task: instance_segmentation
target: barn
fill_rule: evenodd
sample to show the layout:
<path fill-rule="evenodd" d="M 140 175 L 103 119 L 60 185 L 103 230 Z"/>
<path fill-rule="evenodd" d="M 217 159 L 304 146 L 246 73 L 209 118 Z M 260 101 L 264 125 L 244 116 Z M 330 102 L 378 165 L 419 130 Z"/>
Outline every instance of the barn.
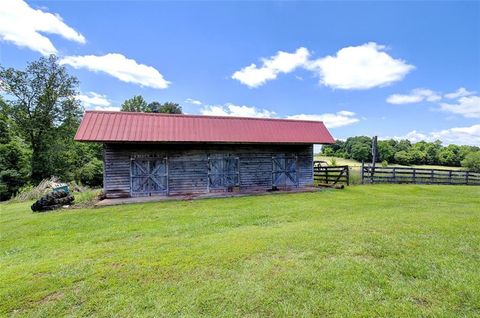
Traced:
<path fill-rule="evenodd" d="M 94 111 L 86 111 L 74 140 L 86 142 L 99 142 L 104 144 L 104 190 L 107 198 L 141 196 L 202 194 L 214 192 L 238 192 L 265 191 L 269 189 L 285 189 L 311 186 L 313 182 L 313 144 L 332 144 L 334 140 L 322 122 L 281 119 L 276 119 L 143 113 Z"/>

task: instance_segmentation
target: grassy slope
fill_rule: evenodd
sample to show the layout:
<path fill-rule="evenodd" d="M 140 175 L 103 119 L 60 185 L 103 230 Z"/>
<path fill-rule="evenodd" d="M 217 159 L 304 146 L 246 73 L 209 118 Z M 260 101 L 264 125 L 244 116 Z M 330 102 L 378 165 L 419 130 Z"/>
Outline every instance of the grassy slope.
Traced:
<path fill-rule="evenodd" d="M 360 167 L 362 163 L 352 159 L 347 159 L 335 157 L 329 157 L 325 156 L 315 155 L 315 160 L 321 160 L 326 161 L 329 165 L 332 158 L 335 158 L 337 166 L 338 165 L 348 165 L 352 167 Z M 411 167 L 422 168 L 433 169 L 437 169 L 458 170 L 462 170 L 466 168 L 460 167 L 441 166 L 437 165 L 411 165 L 413 166 L 408 166 Z M 389 164 L 389 166 L 406 167 L 408 167 L 397 164 Z M 381 166 L 381 163 L 378 163 L 379 166 Z"/>
<path fill-rule="evenodd" d="M 39 316 L 87 315 L 102 316 L 285 316 L 480 316 L 480 187 L 447 186 L 376 185 L 351 187 L 343 191 L 175 202 L 153 203 L 96 209 L 85 209 L 36 214 L 30 213 L 28 204 L 0 204 L 0 315 Z"/>

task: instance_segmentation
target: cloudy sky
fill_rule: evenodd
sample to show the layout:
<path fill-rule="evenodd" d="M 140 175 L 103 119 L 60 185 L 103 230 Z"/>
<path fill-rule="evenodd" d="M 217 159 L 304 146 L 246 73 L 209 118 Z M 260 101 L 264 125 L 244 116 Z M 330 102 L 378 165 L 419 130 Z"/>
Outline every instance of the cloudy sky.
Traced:
<path fill-rule="evenodd" d="M 122 1 L 32 1 L 10 0 L 0 2 L 0 62 L 2 66 L 24 68 L 27 62 L 51 54 L 57 54 L 62 62 L 81 82 L 79 98 L 87 109 L 117 110 L 123 100 L 139 94 L 149 101 L 173 101 L 181 104 L 185 112 L 195 114 L 268 117 L 323 120 L 336 139 L 357 135 L 433 140 L 438 138 L 447 143 L 480 145 L 480 2 L 350 2 L 183 2 L 179 3 L 155 1 L 132 2 Z"/>

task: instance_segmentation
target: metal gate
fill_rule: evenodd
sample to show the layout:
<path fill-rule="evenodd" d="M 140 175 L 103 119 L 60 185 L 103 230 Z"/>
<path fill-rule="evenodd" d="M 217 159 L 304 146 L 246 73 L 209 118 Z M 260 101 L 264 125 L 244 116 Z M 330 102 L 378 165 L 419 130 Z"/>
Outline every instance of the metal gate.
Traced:
<path fill-rule="evenodd" d="M 297 156 L 276 156 L 272 158 L 272 186 L 277 187 L 285 187 L 298 186 L 297 169 Z"/>
<path fill-rule="evenodd" d="M 209 189 L 227 189 L 239 185 L 239 158 L 235 157 L 225 157 L 221 158 L 208 158 L 209 165 L 208 174 L 208 182 Z"/>
<path fill-rule="evenodd" d="M 145 158 L 133 157 L 131 160 L 131 189 L 132 195 L 168 194 L 168 173 L 167 158 L 143 157 Z"/>

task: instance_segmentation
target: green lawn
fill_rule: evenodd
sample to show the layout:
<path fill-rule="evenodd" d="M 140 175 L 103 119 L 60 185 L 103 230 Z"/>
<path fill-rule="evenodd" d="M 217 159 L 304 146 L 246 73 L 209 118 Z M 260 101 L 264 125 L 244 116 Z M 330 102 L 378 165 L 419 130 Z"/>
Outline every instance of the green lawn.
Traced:
<path fill-rule="evenodd" d="M 41 214 L 32 214 L 27 203 L 0 204 L 0 316 L 58 317 L 63 316 L 129 317 L 190 316 L 308 317 L 315 316 L 348 317 L 421 317 L 480 317 L 480 187 L 452 186 L 374 185 L 350 187 L 344 190 L 299 194 L 292 194 L 140 204 L 94 209 L 65 210 Z"/>

